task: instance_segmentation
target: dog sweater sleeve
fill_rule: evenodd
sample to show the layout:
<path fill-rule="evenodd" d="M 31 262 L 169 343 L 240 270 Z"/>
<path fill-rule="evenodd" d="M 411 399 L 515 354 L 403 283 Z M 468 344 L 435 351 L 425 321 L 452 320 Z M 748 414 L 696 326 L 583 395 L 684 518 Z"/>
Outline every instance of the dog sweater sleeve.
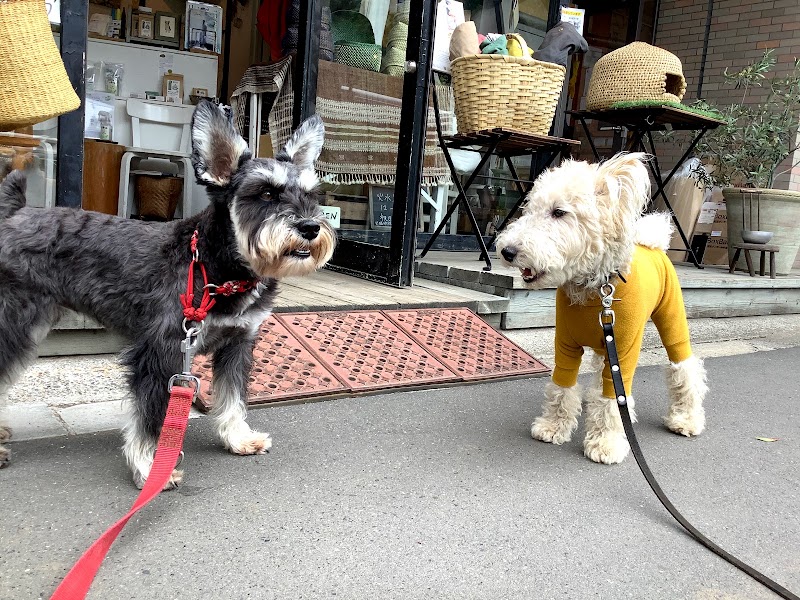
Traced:
<path fill-rule="evenodd" d="M 658 331 L 669 358 L 671 362 L 676 363 L 682 362 L 692 356 L 688 326 L 680 284 L 674 268 L 665 254 L 662 259 L 658 269 L 664 269 L 664 285 L 662 297 L 651 317 Z"/>
<path fill-rule="evenodd" d="M 577 343 L 569 330 L 569 324 L 572 320 L 569 314 L 571 307 L 565 293 L 560 288 L 556 294 L 556 317 L 555 340 L 555 365 L 552 376 L 552 381 L 561 387 L 572 387 L 577 384 L 579 369 L 584 350 L 582 345 Z"/>

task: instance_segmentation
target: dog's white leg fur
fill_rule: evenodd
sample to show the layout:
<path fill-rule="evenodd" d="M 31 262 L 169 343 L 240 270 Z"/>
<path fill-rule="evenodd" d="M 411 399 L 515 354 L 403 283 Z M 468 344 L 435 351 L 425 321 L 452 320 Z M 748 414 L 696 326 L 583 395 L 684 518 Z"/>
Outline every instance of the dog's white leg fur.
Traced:
<path fill-rule="evenodd" d="M 534 420 L 531 427 L 531 434 L 534 439 L 559 445 L 569 441 L 578 424 L 578 418 L 581 413 L 581 399 L 582 393 L 581 386 L 577 385 L 567 388 L 559 386 L 551 381 L 547 385 L 545 389 L 545 399 L 542 405 L 542 415 Z"/>
<path fill-rule="evenodd" d="M 237 386 L 231 384 L 225 376 L 219 376 L 215 373 L 213 384 L 214 403 L 211 414 L 217 426 L 220 439 L 228 450 L 235 454 L 243 455 L 264 454 L 272 447 L 272 441 L 269 434 L 251 430 L 246 421 L 246 405 Z"/>
<path fill-rule="evenodd" d="M 132 474 L 134 483 L 139 489 L 143 487 L 152 467 L 157 446 L 157 442 L 147 435 L 141 435 L 138 431 L 138 420 L 129 417 L 123 429 L 124 442 L 123 452 Z M 174 469 L 169 480 L 162 489 L 169 490 L 178 487 L 183 481 L 183 470 Z M 128 410 L 136 410 L 132 405 Z"/>
<path fill-rule="evenodd" d="M 703 406 L 703 402 L 708 389 L 703 361 L 695 356 L 691 357 L 679 363 L 670 363 L 667 374 L 667 381 L 670 402 L 668 412 L 664 419 L 665 425 L 672 431 L 681 435 L 688 436 L 698 435 L 705 429 L 705 416 Z"/>
<path fill-rule="evenodd" d="M 586 435 L 584 441 L 584 455 L 592 461 L 607 464 L 613 464 L 622 462 L 629 452 L 630 447 L 625 435 L 616 399 L 603 396 L 602 391 L 601 375 L 597 375 L 593 385 L 587 390 L 586 399 Z M 634 397 L 628 395 L 628 406 L 632 421 L 636 422 Z"/>

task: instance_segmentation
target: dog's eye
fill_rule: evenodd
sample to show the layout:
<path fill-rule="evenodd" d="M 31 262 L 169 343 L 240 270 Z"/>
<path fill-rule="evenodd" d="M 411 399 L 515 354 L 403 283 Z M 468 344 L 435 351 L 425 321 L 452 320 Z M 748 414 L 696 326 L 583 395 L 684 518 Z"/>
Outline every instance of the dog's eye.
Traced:
<path fill-rule="evenodd" d="M 272 201 L 274 198 L 272 191 L 268 190 L 266 190 L 262 192 L 261 197 L 264 201 Z"/>
<path fill-rule="evenodd" d="M 568 213 L 562 209 L 556 208 L 552 211 L 551 215 L 553 218 L 558 219 L 563 217 Z"/>

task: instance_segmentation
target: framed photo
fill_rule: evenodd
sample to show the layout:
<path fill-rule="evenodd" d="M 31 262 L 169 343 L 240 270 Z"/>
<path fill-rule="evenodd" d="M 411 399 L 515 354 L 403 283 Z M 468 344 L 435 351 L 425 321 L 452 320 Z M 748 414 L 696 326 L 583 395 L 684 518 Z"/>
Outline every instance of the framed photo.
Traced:
<path fill-rule="evenodd" d="M 130 18 L 130 26 L 129 37 L 139 37 L 139 14 L 135 13 L 131 13 Z"/>
<path fill-rule="evenodd" d="M 183 84 L 184 86 L 183 75 L 168 73 L 163 76 L 162 93 L 165 101 L 179 104 L 183 104 Z"/>
<path fill-rule="evenodd" d="M 185 48 L 189 50 L 196 49 L 219 54 L 222 50 L 221 44 L 222 40 L 222 7 L 193 0 L 188 0 L 186 4 L 185 35 Z"/>
<path fill-rule="evenodd" d="M 138 20 L 139 22 L 138 37 L 144 39 L 154 39 L 154 17 L 151 15 L 140 14 Z"/>
<path fill-rule="evenodd" d="M 165 12 L 157 12 L 155 15 L 155 21 L 154 38 L 157 40 L 173 42 L 177 43 L 179 39 L 180 27 L 177 16 L 173 14 Z"/>

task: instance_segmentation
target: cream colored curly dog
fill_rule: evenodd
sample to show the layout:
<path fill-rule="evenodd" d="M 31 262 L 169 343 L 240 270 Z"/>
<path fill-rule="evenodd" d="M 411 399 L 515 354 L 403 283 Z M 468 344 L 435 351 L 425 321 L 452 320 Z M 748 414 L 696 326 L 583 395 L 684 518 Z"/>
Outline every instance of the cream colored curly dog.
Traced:
<path fill-rule="evenodd" d="M 556 305 L 555 365 L 551 382 L 547 385 L 542 415 L 533 422 L 531 432 L 535 439 L 560 445 L 570 440 L 582 409 L 582 391 L 576 380 L 585 346 L 591 348 L 605 364 L 586 393 L 586 431 L 583 453 L 593 461 L 609 464 L 622 462 L 630 448 L 622 427 L 598 319 L 601 308 L 598 290 L 607 279 L 616 286 L 614 309 L 616 317 L 615 334 L 623 377 L 633 419 L 632 383 L 647 319 L 653 319 L 671 362 L 667 377 L 670 402 L 664 424 L 672 431 L 687 436 L 701 434 L 705 425 L 703 401 L 708 389 L 703 362 L 692 354 L 680 285 L 674 268 L 666 254 L 672 230 L 669 214 L 641 215 L 649 197 L 650 183 L 643 153 L 620 154 L 599 165 L 567 160 L 559 167 L 545 172 L 536 180 L 521 217 L 498 236 L 497 247 L 505 263 L 518 268 L 530 289 L 557 287 Z"/>

